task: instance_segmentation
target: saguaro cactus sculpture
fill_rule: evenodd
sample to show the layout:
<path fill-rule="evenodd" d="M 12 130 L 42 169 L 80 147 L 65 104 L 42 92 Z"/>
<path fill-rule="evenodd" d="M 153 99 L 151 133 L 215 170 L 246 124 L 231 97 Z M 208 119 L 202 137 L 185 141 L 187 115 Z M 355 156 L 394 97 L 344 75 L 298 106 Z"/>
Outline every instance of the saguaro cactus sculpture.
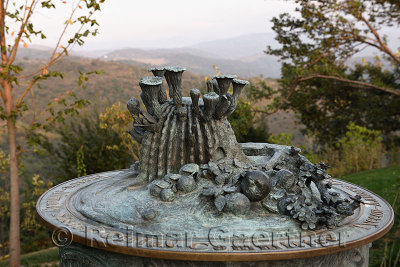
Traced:
<path fill-rule="evenodd" d="M 167 67 L 150 69 L 155 77 L 143 77 L 139 83 L 142 90 L 141 97 L 147 111 L 140 109 L 139 101 L 135 98 L 129 100 L 127 106 L 134 119 L 134 127 L 130 132 L 131 136 L 141 144 L 140 165 L 140 174 L 142 179 L 149 181 L 162 177 L 168 173 L 178 172 L 179 168 L 187 163 L 194 163 L 201 164 L 224 157 L 237 158 L 243 161 L 248 160 L 243 153 L 226 118 L 235 110 L 241 90 L 249 82 L 237 79 L 232 75 L 222 75 L 214 77 L 213 92 L 209 92 L 200 99 L 200 90 L 193 88 L 190 92 L 190 97 L 182 97 L 182 75 L 185 69 L 180 67 Z M 168 100 L 162 82 L 162 75 L 165 76 L 169 89 L 169 94 L 172 99 Z M 233 96 L 228 92 L 229 88 L 233 83 Z"/>

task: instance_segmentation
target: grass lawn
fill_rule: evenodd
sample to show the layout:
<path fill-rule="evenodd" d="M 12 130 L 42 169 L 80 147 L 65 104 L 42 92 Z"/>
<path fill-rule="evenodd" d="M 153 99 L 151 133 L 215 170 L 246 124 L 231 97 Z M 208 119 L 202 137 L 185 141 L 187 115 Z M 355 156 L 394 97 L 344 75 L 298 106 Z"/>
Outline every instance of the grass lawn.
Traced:
<path fill-rule="evenodd" d="M 21 256 L 21 266 L 54 266 L 58 266 L 58 247 L 53 247 L 51 248 L 50 248 L 34 252 L 22 255 Z M 8 267 L 9 265 L 9 260 L 3 260 L 5 261 L 0 261 L 0 267 Z"/>
<path fill-rule="evenodd" d="M 382 262 L 384 262 L 383 266 L 400 266 L 400 226 L 399 222 L 400 218 L 400 166 L 393 167 L 357 173 L 341 177 L 341 179 L 348 181 L 366 188 L 381 196 L 391 204 L 395 211 L 395 220 L 394 225 L 390 232 L 378 241 L 374 242 L 370 252 L 370 266 L 381 266 Z M 51 248 L 27 254 L 21 255 L 21 264 L 27 266 L 58 266 L 58 248 L 56 247 Z M 0 267 L 8 266 L 8 260 L 0 261 Z"/>
<path fill-rule="evenodd" d="M 370 251 L 370 266 L 400 266 L 400 222 L 399 224 L 400 216 L 400 166 L 385 168 L 357 173 L 341 177 L 341 179 L 348 181 L 366 188 L 384 198 L 394 208 L 395 214 L 395 220 L 391 231 L 379 240 L 375 241 Z"/>

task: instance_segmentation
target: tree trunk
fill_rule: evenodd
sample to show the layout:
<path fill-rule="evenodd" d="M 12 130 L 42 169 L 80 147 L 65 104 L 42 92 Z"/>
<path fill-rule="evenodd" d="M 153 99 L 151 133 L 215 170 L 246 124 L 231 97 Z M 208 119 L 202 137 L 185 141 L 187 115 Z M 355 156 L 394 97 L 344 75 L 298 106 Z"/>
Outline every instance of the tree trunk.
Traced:
<path fill-rule="evenodd" d="M 8 136 L 10 159 L 10 227 L 9 240 L 10 262 L 10 266 L 20 266 L 20 210 L 19 187 L 18 164 L 17 152 L 16 129 L 16 119 L 13 115 L 13 107 L 12 86 L 8 81 L 4 81 L 3 85 L 5 94 L 6 104 L 5 102 L 7 117 L 8 115 L 7 122 Z"/>

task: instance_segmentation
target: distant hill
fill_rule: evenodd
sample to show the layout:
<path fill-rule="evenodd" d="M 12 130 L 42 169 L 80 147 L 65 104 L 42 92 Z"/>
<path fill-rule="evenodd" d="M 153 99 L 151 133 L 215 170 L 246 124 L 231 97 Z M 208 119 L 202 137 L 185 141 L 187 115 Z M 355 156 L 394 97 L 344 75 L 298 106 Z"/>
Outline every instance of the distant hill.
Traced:
<path fill-rule="evenodd" d="M 45 59 L 49 58 L 52 52 L 51 48 L 50 47 L 36 46 L 37 45 L 30 47 L 29 48 L 19 47 L 17 55 L 18 60 L 19 59 L 27 60 L 38 59 Z"/>
<path fill-rule="evenodd" d="M 256 55 L 240 60 L 235 60 L 197 56 L 192 54 L 166 50 L 144 50 L 130 48 L 132 49 L 126 49 L 114 51 L 108 54 L 103 59 L 123 62 L 129 64 L 141 66 L 145 67 L 153 65 L 177 65 L 186 67 L 190 71 L 206 76 L 211 76 L 216 74 L 213 67 L 214 65 L 218 67 L 221 73 L 228 74 L 234 73 L 246 78 L 263 75 L 265 77 L 279 78 L 280 72 L 280 65 L 273 57 L 261 54 Z"/>
<path fill-rule="evenodd" d="M 31 45 L 27 48 L 21 46 L 18 51 L 17 57 L 21 59 L 45 59 L 49 58 L 54 48 L 49 47 L 45 46 L 35 45 Z M 78 51 L 72 50 L 71 53 L 72 56 L 82 57 L 89 58 L 104 58 L 102 57 L 113 50 L 87 50 L 89 51 L 83 50 L 76 50 Z"/>
<path fill-rule="evenodd" d="M 250 57 L 257 54 L 258 55 L 263 54 L 267 47 L 267 45 L 271 45 L 273 47 L 277 47 L 278 45 L 277 41 L 274 39 L 275 33 L 252 33 L 254 34 L 243 35 L 231 38 L 198 43 L 198 44 L 191 46 L 192 49 L 196 49 L 203 52 L 202 56 L 213 55 L 218 55 L 219 58 L 238 60 L 241 60 L 245 58 Z"/>
<path fill-rule="evenodd" d="M 146 69 L 138 66 L 129 65 L 119 62 L 109 62 L 96 59 L 92 59 L 76 57 L 68 57 L 55 65 L 53 68 L 65 73 L 65 79 L 53 78 L 40 82 L 42 89 L 35 88 L 35 93 L 37 105 L 44 106 L 51 100 L 59 96 L 66 91 L 71 91 L 77 88 L 78 70 L 84 72 L 88 72 L 96 70 L 102 70 L 104 74 L 90 77 L 85 90 L 81 89 L 77 90 L 78 96 L 88 99 L 92 102 L 100 105 L 109 104 L 119 101 L 125 103 L 132 97 L 139 97 L 140 93 L 139 81 L 142 76 L 153 76 Z M 204 76 L 187 71 L 183 77 L 183 88 L 188 92 L 191 88 L 204 86 Z M 32 59 L 27 60 L 22 58 L 17 63 L 23 67 L 26 74 L 32 71 L 42 60 Z M 29 105 L 32 103 L 29 96 L 25 102 Z M 16 90 L 22 90 L 17 87 Z"/>
<path fill-rule="evenodd" d="M 280 74 L 280 64 L 276 57 L 268 55 L 264 53 L 268 44 L 276 47 L 277 43 L 273 38 L 273 34 L 259 33 L 201 43 L 188 47 L 169 49 L 149 49 L 127 48 L 113 51 L 103 56 L 103 60 L 112 60 L 140 66 L 157 65 L 178 65 L 183 66 L 192 71 L 207 76 L 214 75 L 215 71 L 213 65 L 217 66 L 223 74 L 234 73 L 246 78 L 263 75 L 264 77 L 275 78 L 279 78 Z"/>
<path fill-rule="evenodd" d="M 206 76 L 211 76 L 215 74 L 214 65 L 218 67 L 221 72 L 226 74 L 233 73 L 245 78 L 255 77 L 261 75 L 268 78 L 280 78 L 280 64 L 276 57 L 268 55 L 264 53 L 268 44 L 276 47 L 277 43 L 273 38 L 273 34 L 261 33 L 256 34 L 245 35 L 232 38 L 200 43 L 189 47 L 166 49 L 148 49 L 130 48 L 118 49 L 113 51 L 105 50 L 91 50 L 83 51 L 75 50 L 70 54 L 78 57 L 97 58 L 106 61 L 117 61 L 132 65 L 143 67 L 147 67 L 157 65 L 179 65 L 185 67 L 190 71 L 196 73 Z M 18 57 L 25 60 L 40 59 L 48 58 L 53 48 L 33 45 L 28 48 L 21 47 L 19 51 Z"/>
<path fill-rule="evenodd" d="M 77 57 L 82 57 L 96 59 L 103 61 L 112 61 L 145 68 L 156 65 L 178 65 L 186 67 L 188 71 L 205 76 L 210 76 L 215 75 L 214 65 L 218 67 L 221 72 L 226 74 L 231 73 L 237 74 L 244 78 L 248 78 L 263 75 L 261 76 L 272 78 L 278 78 L 280 75 L 280 63 L 273 57 L 262 53 L 253 55 L 239 60 L 235 60 L 212 57 L 206 57 L 194 55 L 199 51 L 193 49 L 164 49 L 146 50 L 130 48 L 113 51 L 108 53 L 104 50 L 89 52 L 76 52 L 71 54 Z M 51 50 L 45 50 L 29 48 L 22 48 L 18 54 L 18 58 L 25 61 L 34 60 L 39 60 L 48 59 L 51 54 Z"/>

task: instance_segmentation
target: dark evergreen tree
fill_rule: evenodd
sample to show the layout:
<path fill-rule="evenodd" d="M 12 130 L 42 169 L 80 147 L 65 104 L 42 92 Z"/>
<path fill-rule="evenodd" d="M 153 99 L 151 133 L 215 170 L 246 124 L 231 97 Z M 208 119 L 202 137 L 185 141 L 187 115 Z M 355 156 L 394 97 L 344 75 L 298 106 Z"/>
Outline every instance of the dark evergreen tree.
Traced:
<path fill-rule="evenodd" d="M 274 24 L 273 29 L 277 34 L 276 38 L 281 45 L 279 49 L 268 48 L 267 53 L 278 56 L 283 61 L 279 95 L 275 102 L 275 108 L 291 109 L 300 114 L 300 120 L 307 127 L 306 131 L 315 135 L 322 145 L 336 142 L 346 131 L 346 126 L 351 122 L 373 129 L 381 130 L 384 135 L 386 144 L 393 144 L 393 141 L 399 142 L 400 116 L 400 51 L 389 46 L 387 36 L 382 35 L 382 27 L 400 27 L 400 1 L 372 0 L 368 1 L 346 0 L 341 1 L 331 0 L 295 0 L 298 6 L 296 15 L 282 14 L 272 20 Z M 361 58 L 354 65 L 358 53 L 367 48 L 374 54 L 375 58 Z M 400 36 L 389 36 L 394 39 Z"/>

